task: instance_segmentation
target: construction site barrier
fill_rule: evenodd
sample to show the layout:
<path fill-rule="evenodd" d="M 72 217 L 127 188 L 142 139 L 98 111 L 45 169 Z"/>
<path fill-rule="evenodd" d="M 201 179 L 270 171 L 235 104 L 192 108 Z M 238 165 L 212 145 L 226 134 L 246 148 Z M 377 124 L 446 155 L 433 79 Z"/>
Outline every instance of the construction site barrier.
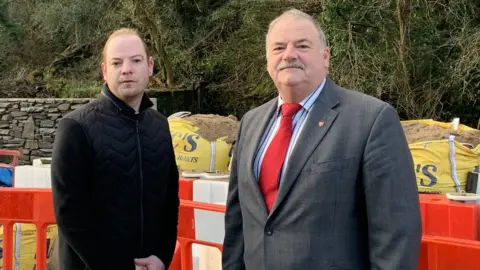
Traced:
<path fill-rule="evenodd" d="M 178 232 L 178 236 L 182 236 L 186 238 L 195 239 L 196 235 L 195 233 L 195 229 L 194 208 L 179 207 Z M 186 200 L 193 201 L 193 184 L 196 179 L 180 179 L 179 184 L 179 196 L 180 200 Z M 189 249 L 184 250 L 184 253 L 193 254 L 191 245 Z M 178 243 L 177 244 L 177 248 L 179 248 Z"/>
<path fill-rule="evenodd" d="M 188 238 L 195 238 L 195 231 L 194 212 L 194 208 L 181 207 L 179 210 L 178 234 Z M 180 179 L 179 184 L 179 198 L 182 200 L 186 200 L 193 201 L 193 191 L 194 189 L 193 184 L 196 179 Z"/>
<path fill-rule="evenodd" d="M 169 269 L 174 270 L 193 270 L 193 263 L 192 244 L 198 244 L 218 248 L 222 252 L 224 247 L 220 244 L 195 239 L 195 237 L 188 237 L 187 235 L 183 235 L 179 232 L 177 239 L 177 248 L 175 253 L 174 258 Z M 222 213 L 225 213 L 225 206 L 223 205 L 214 204 L 201 202 L 197 202 L 186 200 L 180 200 L 180 209 L 203 210 Z M 178 219 L 182 219 L 181 213 Z"/>
<path fill-rule="evenodd" d="M 422 238 L 421 252 L 420 253 L 419 270 L 480 270 L 480 241 L 474 241 L 451 238 L 425 235 Z"/>
<path fill-rule="evenodd" d="M 424 235 L 422 239 L 418 270 L 450 270 L 454 269 L 463 270 L 480 270 L 480 261 L 477 259 L 480 258 L 480 241 L 467 240 L 449 237 Z M 223 250 L 222 245 L 215 243 L 198 240 L 194 238 L 184 237 L 179 235 L 177 242 L 177 248 L 170 269 L 175 270 L 193 270 L 191 247 L 194 243 L 218 248 L 221 252 Z M 196 209 L 224 213 L 225 209 L 225 205 L 220 205 L 208 203 L 190 201 L 186 200 L 181 200 L 180 209 Z M 469 208 L 471 205 L 463 205 Z M 460 207 L 462 205 L 455 205 Z"/>
<path fill-rule="evenodd" d="M 45 244 L 47 236 L 46 231 L 48 225 L 55 224 L 51 189 L 9 188 L 0 188 L 0 222 L 3 226 L 4 233 L 3 246 L 3 270 L 13 270 L 12 256 L 13 252 L 13 224 L 18 223 L 30 223 L 35 225 L 37 229 L 36 238 L 36 270 L 46 270 L 47 248 Z M 438 270 L 457 269 L 480 270 L 480 241 L 467 240 L 449 237 L 435 236 L 426 234 L 423 235 L 420 255 L 419 270 Z M 180 222 L 178 235 L 176 251 L 169 270 L 193 270 L 192 244 L 196 244 L 214 247 L 223 252 L 222 244 L 195 239 L 194 214 L 193 209 L 225 213 L 225 206 L 212 203 L 196 202 L 189 199 L 181 199 L 179 216 Z M 190 184 L 183 180 L 180 193 L 181 198 L 189 197 L 192 191 Z"/>
<path fill-rule="evenodd" d="M 46 242 L 47 236 L 47 226 L 55 223 L 51 189 L 0 188 L 0 224 L 3 225 L 3 258 L 2 269 L 7 270 L 13 270 L 13 225 L 16 223 L 28 223 L 36 225 L 36 270 L 46 270 L 47 252 Z"/>
<path fill-rule="evenodd" d="M 468 204 L 461 202 L 448 200 L 445 195 L 420 194 L 420 201 L 422 221 L 422 231 L 424 235 L 439 236 L 469 240 L 479 240 L 479 204 Z"/>

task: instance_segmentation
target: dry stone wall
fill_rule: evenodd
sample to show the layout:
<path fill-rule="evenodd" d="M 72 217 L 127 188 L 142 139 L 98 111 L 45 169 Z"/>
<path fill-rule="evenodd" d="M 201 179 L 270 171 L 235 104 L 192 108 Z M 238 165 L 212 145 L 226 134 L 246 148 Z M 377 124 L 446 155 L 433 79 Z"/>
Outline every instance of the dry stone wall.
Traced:
<path fill-rule="evenodd" d="M 20 158 L 20 164 L 31 164 L 32 159 L 51 156 L 55 133 L 59 120 L 67 113 L 93 100 L 94 99 L 0 99 L 0 149 L 19 150 L 22 154 Z M 152 99 L 154 106 L 156 109 L 156 100 Z"/>
<path fill-rule="evenodd" d="M 52 146 L 56 129 L 59 121 L 65 114 L 91 101 L 91 99 L 0 99 L 0 113 L 1 117 L 0 124 L 0 149 L 20 150 L 22 155 L 20 158 L 20 164 L 30 164 L 31 160 L 41 157 L 50 157 L 52 152 Z"/>

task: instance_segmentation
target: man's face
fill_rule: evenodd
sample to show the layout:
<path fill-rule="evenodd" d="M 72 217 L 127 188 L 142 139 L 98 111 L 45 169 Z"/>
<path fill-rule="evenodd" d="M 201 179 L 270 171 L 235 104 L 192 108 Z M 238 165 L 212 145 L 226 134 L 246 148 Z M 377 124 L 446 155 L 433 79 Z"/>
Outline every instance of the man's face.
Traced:
<path fill-rule="evenodd" d="M 102 69 L 103 77 L 110 89 L 116 96 L 125 101 L 142 95 L 149 82 L 149 78 L 153 73 L 153 58 L 147 58 L 145 49 L 139 37 L 134 35 L 118 36 L 112 39 L 107 46 L 104 62 L 102 64 Z"/>
<path fill-rule="evenodd" d="M 277 22 L 267 37 L 267 42 L 266 46 L 267 52 L 267 69 L 272 79 L 276 83 L 277 87 L 281 85 L 292 87 L 298 86 L 303 84 L 309 86 L 316 87 L 321 82 L 328 72 L 329 60 L 329 49 L 322 44 L 319 38 L 319 34 L 313 23 L 305 19 L 285 18 Z"/>

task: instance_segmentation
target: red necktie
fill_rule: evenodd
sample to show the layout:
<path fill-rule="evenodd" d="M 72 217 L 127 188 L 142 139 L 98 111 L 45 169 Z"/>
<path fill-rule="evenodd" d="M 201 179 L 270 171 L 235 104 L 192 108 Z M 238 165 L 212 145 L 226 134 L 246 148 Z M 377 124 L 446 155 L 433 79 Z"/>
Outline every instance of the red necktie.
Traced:
<path fill-rule="evenodd" d="M 293 116 L 303 107 L 299 104 L 293 103 L 286 103 L 281 106 L 282 117 L 279 129 L 270 144 L 265 154 L 261 165 L 259 179 L 259 186 L 264 198 L 269 213 L 270 212 L 276 198 L 278 189 L 279 178 L 290 142 L 292 134 L 292 124 Z"/>

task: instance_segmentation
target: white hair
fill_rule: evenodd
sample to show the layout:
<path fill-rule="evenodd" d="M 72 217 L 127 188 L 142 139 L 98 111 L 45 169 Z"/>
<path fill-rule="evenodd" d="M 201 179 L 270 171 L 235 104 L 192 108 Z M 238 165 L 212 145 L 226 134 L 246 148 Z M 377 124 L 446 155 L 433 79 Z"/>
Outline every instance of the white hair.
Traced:
<path fill-rule="evenodd" d="M 270 33 L 277 22 L 284 18 L 286 18 L 305 19 L 309 21 L 314 25 L 317 30 L 319 35 L 319 39 L 321 43 L 324 47 L 327 47 L 327 40 L 324 32 L 317 21 L 311 16 L 308 14 L 297 9 L 291 9 L 287 11 L 286 11 L 279 16 L 274 19 L 269 25 L 268 31 L 267 34 L 267 39 L 268 37 L 269 32 Z"/>

